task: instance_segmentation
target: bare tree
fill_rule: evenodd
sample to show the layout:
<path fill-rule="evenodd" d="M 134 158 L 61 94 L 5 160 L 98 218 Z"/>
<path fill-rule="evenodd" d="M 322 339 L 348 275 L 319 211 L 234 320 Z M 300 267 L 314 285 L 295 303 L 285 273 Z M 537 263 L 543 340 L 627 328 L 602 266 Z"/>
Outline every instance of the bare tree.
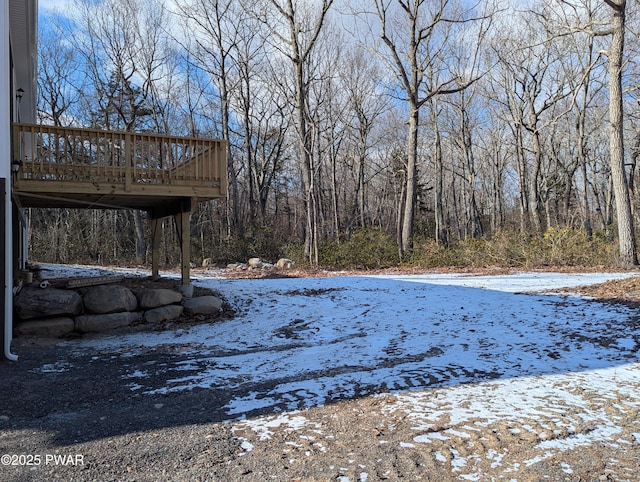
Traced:
<path fill-rule="evenodd" d="M 138 129 L 157 129 L 161 127 L 154 115 L 156 106 L 153 99 L 154 85 L 162 80 L 162 74 L 167 58 L 167 47 L 159 32 L 166 28 L 167 19 L 162 5 L 138 0 L 107 0 L 97 4 L 89 0 L 76 0 L 77 16 L 76 20 L 78 27 L 72 39 L 74 47 L 83 58 L 84 71 L 93 97 L 84 96 L 91 116 L 91 123 L 107 129 L 130 131 Z M 143 212 L 133 210 L 137 262 L 144 263 L 147 252 Z"/>
<path fill-rule="evenodd" d="M 64 117 L 73 115 L 71 109 L 79 102 L 82 80 L 73 75 L 78 67 L 77 52 L 66 42 L 64 32 L 55 17 L 48 24 L 47 31 L 42 28 L 39 34 L 38 67 L 38 116 L 45 123 L 51 123 L 58 126 L 66 125 L 70 119 Z"/>
<path fill-rule="evenodd" d="M 484 235 L 478 199 L 478 165 L 475 142 L 475 138 L 479 115 L 477 107 L 478 82 L 467 88 L 445 97 L 443 104 L 449 107 L 451 119 L 449 139 L 453 141 L 459 161 L 458 176 L 464 184 L 462 191 L 464 218 L 463 236 L 478 238 Z M 465 75 L 473 79 L 482 77 L 480 72 L 487 67 L 482 67 L 483 57 L 480 50 L 486 43 L 484 39 L 493 18 L 488 17 L 477 23 L 477 41 L 471 41 L 464 35 L 452 39 L 445 55 L 453 60 L 452 66 L 461 78 Z M 432 122 L 436 144 L 434 148 L 436 185 L 436 237 L 444 242 L 442 206 L 442 185 L 443 165 L 441 139 L 438 121 L 439 116 L 432 113 Z M 471 35 L 468 30 L 465 35 Z"/>
<path fill-rule="evenodd" d="M 592 35 L 581 36 L 573 35 L 567 37 L 562 46 L 563 50 L 570 49 L 575 55 L 564 55 L 559 58 L 566 72 L 565 77 L 573 93 L 573 107 L 576 117 L 575 127 L 577 139 L 577 156 L 580 172 L 579 190 L 581 191 L 580 201 L 583 220 L 583 226 L 588 237 L 592 237 L 593 227 L 591 203 L 589 194 L 591 173 L 589 167 L 591 157 L 589 140 L 594 137 L 595 131 L 602 120 L 595 109 L 595 100 L 607 83 L 599 81 L 598 70 L 604 68 L 603 63 L 600 59 L 601 54 L 597 53 L 596 37 Z M 584 0 L 578 9 L 577 5 L 570 9 L 561 9 L 566 25 L 580 23 L 580 17 L 584 17 L 585 25 L 594 25 L 596 20 L 596 12 L 591 0 Z"/>
<path fill-rule="evenodd" d="M 420 108 L 434 96 L 458 92 L 469 86 L 474 79 L 464 78 L 457 74 L 452 74 L 448 77 L 436 76 L 427 77 L 424 73 L 456 71 L 447 67 L 447 59 L 439 54 L 446 48 L 453 26 L 475 21 L 472 11 L 457 10 L 455 2 L 448 0 L 439 0 L 435 2 L 427 2 L 423 0 L 374 0 L 373 4 L 379 25 L 378 32 L 388 55 L 377 52 L 393 76 L 408 105 L 408 120 L 409 128 L 406 152 L 405 179 L 400 203 L 397 236 L 399 251 L 402 256 L 412 248 L 414 224 L 418 187 L 418 155 L 420 115 Z"/>
<path fill-rule="evenodd" d="M 377 122 L 382 114 L 387 109 L 388 101 L 378 93 L 382 79 L 379 65 L 368 58 L 365 50 L 355 46 L 351 51 L 347 53 L 340 72 L 341 88 L 347 96 L 348 108 L 346 115 L 346 122 L 351 137 L 350 148 L 353 153 L 353 157 L 356 182 L 353 200 L 352 216 L 357 225 L 364 227 L 367 223 L 367 165 L 370 150 L 377 142 L 372 135 Z"/>
<path fill-rule="evenodd" d="M 239 30 L 242 22 L 237 3 L 231 0 L 182 0 L 177 4 L 181 16 L 185 23 L 185 38 L 182 43 L 197 67 L 210 76 L 216 86 L 219 103 L 221 134 L 223 139 L 230 140 L 231 112 L 230 108 L 231 92 L 235 87 L 231 84 L 234 78 L 232 74 L 236 69 L 236 63 L 233 54 Z M 236 165 L 234 152 L 229 141 L 227 150 L 229 185 L 227 204 L 228 226 L 234 225 L 240 238 L 244 236 L 244 229 L 239 198 L 238 172 L 240 168 Z"/>
<path fill-rule="evenodd" d="M 317 170 L 317 160 L 314 156 L 312 122 L 310 110 L 310 79 L 309 65 L 313 51 L 317 44 L 326 19 L 334 0 L 322 0 L 314 2 L 304 2 L 293 0 L 264 0 L 258 16 L 270 30 L 269 40 L 274 48 L 290 62 L 294 85 L 294 95 L 293 102 L 298 143 L 298 154 L 302 167 L 306 222 L 305 237 L 305 255 L 312 264 L 319 264 L 319 200 Z"/>
<path fill-rule="evenodd" d="M 629 186 L 625 165 L 624 120 L 622 77 L 625 53 L 626 18 L 627 4 L 626 0 L 604 0 L 604 4 L 610 8 L 611 16 L 608 28 L 602 29 L 603 22 L 592 14 L 594 9 L 590 1 L 578 6 L 566 0 L 557 0 L 561 6 L 575 12 L 582 8 L 586 13 L 585 18 L 577 17 L 572 25 L 568 20 L 556 30 L 555 35 L 587 35 L 592 38 L 597 37 L 611 37 L 609 48 L 604 52 L 608 58 L 609 120 L 609 166 L 612 186 L 615 196 L 619 246 L 619 260 L 622 265 L 631 266 L 638 264 L 636 251 L 634 227 Z M 585 73 L 581 81 L 589 79 Z"/>
<path fill-rule="evenodd" d="M 545 32 L 537 31 L 524 38 L 519 35 L 507 42 L 508 48 L 498 51 L 498 57 L 510 76 L 509 82 L 508 103 L 509 114 L 517 132 L 519 170 L 522 198 L 521 205 L 528 218 L 535 233 L 539 234 L 543 231 L 542 220 L 542 209 L 543 195 L 541 187 L 545 157 L 543 132 L 559 120 L 553 113 L 558 103 L 570 96 L 571 92 L 567 87 L 558 67 L 559 59 L 554 50 L 539 39 L 541 35 L 546 38 Z M 531 160 L 527 154 L 529 150 L 532 154 Z M 531 18 L 530 25 L 535 20 Z"/>
<path fill-rule="evenodd" d="M 281 170 L 286 154 L 289 123 L 286 114 L 286 99 L 281 93 L 280 89 L 273 89 L 270 85 L 273 81 L 266 57 L 258 21 L 247 21 L 239 31 L 234 47 L 238 80 L 236 87 L 231 93 L 232 108 L 238 113 L 238 117 L 241 121 L 238 136 L 242 141 L 241 155 L 245 166 L 245 189 L 248 189 L 248 203 L 249 223 L 260 223 L 251 227 L 259 227 L 268 224 L 267 213 L 268 204 L 277 176 Z"/>
<path fill-rule="evenodd" d="M 612 9 L 611 34 L 611 41 L 608 53 L 609 63 L 609 94 L 610 146 L 610 161 L 611 173 L 615 195 L 618 226 L 618 234 L 621 265 L 632 266 L 638 264 L 635 240 L 634 226 L 627 180 L 624 164 L 625 155 L 624 142 L 624 117 L 622 91 L 622 70 L 623 66 L 626 10 L 626 0 L 605 0 L 606 4 Z"/>

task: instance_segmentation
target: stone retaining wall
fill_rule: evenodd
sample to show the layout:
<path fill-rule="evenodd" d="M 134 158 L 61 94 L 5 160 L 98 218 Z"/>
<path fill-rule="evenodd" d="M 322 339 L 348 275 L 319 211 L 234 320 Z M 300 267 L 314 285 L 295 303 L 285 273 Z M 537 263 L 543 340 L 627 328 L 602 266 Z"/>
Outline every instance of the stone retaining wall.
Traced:
<path fill-rule="evenodd" d="M 106 331 L 139 323 L 158 323 L 177 320 L 183 313 L 188 315 L 203 314 L 214 315 L 220 313 L 223 301 L 214 296 L 204 296 L 189 298 L 177 291 L 163 288 L 145 289 L 136 295 L 127 287 L 117 284 L 107 284 L 81 290 L 63 289 L 48 287 L 24 287 L 14 299 L 14 305 L 16 320 L 14 332 L 16 336 L 47 336 L 54 337 L 66 335 L 72 332 L 89 333 Z"/>

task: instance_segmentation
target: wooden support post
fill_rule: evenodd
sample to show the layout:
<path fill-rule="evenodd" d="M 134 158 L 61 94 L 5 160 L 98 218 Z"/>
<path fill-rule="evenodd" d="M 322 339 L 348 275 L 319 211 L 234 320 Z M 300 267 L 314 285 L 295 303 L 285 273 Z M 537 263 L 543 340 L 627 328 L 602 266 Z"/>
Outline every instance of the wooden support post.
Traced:
<path fill-rule="evenodd" d="M 190 211 L 175 214 L 174 218 L 179 237 L 181 248 L 181 265 L 182 285 L 190 285 Z"/>
<path fill-rule="evenodd" d="M 152 277 L 154 280 L 159 279 L 159 270 L 160 250 L 162 230 L 162 220 L 157 218 L 153 218 L 151 222 L 152 236 Z"/>

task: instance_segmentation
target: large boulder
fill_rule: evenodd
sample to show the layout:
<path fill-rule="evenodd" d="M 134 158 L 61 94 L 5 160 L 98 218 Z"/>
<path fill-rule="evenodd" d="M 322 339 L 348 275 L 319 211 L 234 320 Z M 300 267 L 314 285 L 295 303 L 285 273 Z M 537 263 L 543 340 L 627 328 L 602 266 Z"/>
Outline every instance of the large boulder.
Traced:
<path fill-rule="evenodd" d="M 261 258 L 255 257 L 254 258 L 250 258 L 247 263 L 247 265 L 251 268 L 262 268 L 263 264 L 263 262 Z"/>
<path fill-rule="evenodd" d="M 197 297 L 187 300 L 183 304 L 185 313 L 189 315 L 206 314 L 218 314 L 222 306 L 222 300 L 214 296 L 200 296 L 202 297 Z"/>
<path fill-rule="evenodd" d="M 293 260 L 285 258 L 280 258 L 277 262 L 275 266 L 276 268 L 281 269 L 292 269 L 295 263 Z"/>
<path fill-rule="evenodd" d="M 125 287 L 120 285 L 111 284 L 98 286 L 90 289 L 84 294 L 83 299 L 85 310 L 90 313 L 97 314 L 103 314 L 123 312 L 136 310 L 138 303 L 136 298 L 132 291 Z"/>
<path fill-rule="evenodd" d="M 20 292 L 15 298 L 14 305 L 16 313 L 20 319 L 25 320 L 36 318 L 54 317 L 61 316 L 74 316 L 82 313 L 82 299 L 76 291 L 51 288 L 46 289 L 25 287 Z"/>
<path fill-rule="evenodd" d="M 144 313 L 144 320 L 149 323 L 157 323 L 167 321 L 173 321 L 177 319 L 182 315 L 184 308 L 179 305 L 168 305 L 159 307 L 149 310 Z"/>
<path fill-rule="evenodd" d="M 75 318 L 75 330 L 83 333 L 98 332 L 105 331 L 127 326 L 140 321 L 142 317 L 142 313 L 138 312 L 119 312 L 119 313 L 88 315 L 79 316 Z"/>
<path fill-rule="evenodd" d="M 15 334 L 18 336 L 35 336 L 58 337 L 69 333 L 74 330 L 74 320 L 67 317 L 58 317 L 56 318 L 44 319 L 25 321 L 18 323 L 15 329 Z"/>
<path fill-rule="evenodd" d="M 182 297 L 181 293 L 168 289 L 150 289 L 140 293 L 138 300 L 140 309 L 150 309 L 182 302 Z"/>

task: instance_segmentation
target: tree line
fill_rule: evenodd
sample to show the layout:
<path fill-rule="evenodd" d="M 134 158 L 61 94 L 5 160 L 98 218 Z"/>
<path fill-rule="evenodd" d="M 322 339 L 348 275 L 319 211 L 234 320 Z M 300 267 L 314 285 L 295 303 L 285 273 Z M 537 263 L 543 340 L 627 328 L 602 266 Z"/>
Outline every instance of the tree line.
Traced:
<path fill-rule="evenodd" d="M 634 224 L 638 215 L 637 160 L 640 153 L 638 3 L 621 0 L 553 0 L 500 2 L 489 0 L 186 0 L 75 0 L 72 11 L 44 13 L 41 17 L 38 84 L 40 121 L 44 123 L 228 139 L 228 198 L 201 204 L 192 217 L 193 252 L 204 258 L 217 251 L 221 260 L 245 253 L 266 256 L 289 245 L 299 245 L 301 255 L 313 265 L 321 264 L 322 245 L 348 240 L 357 230 L 374 230 L 394 237 L 399 261 L 411 254 L 419 237 L 447 247 L 465 239 L 490 238 L 506 230 L 533 239 L 552 229 L 566 228 L 617 235 L 622 265 L 637 265 Z M 53 261 L 146 261 L 149 224 L 143 212 L 32 210 L 32 248 L 36 256 Z M 165 260 L 172 261 L 175 234 L 165 229 Z"/>

